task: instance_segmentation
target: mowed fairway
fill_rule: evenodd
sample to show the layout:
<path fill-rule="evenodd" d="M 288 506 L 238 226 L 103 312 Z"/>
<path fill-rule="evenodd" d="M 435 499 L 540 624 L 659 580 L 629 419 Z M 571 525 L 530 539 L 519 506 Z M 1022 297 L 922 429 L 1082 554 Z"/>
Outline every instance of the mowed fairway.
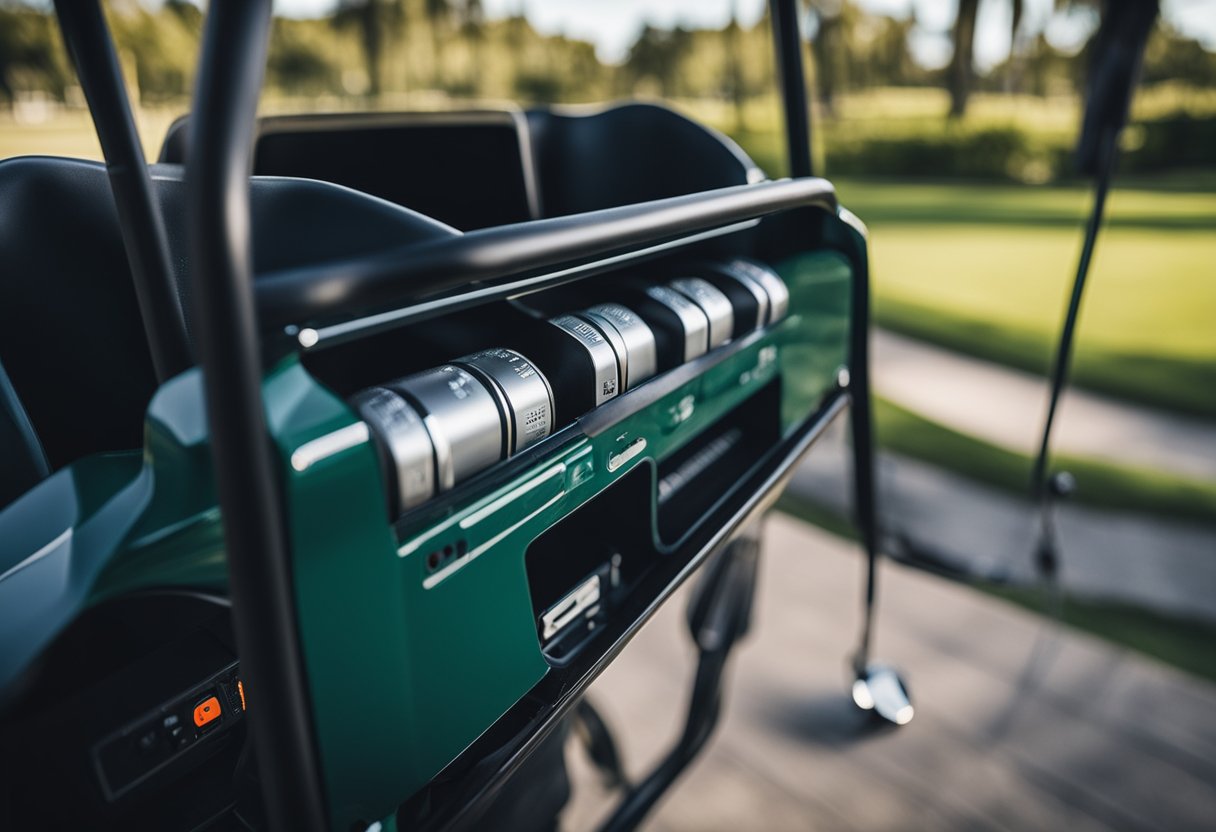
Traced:
<path fill-rule="evenodd" d="M 880 184 L 844 181 L 838 185 L 842 200 L 870 224 L 876 320 L 881 325 L 971 354 L 1038 372 L 1047 368 L 1070 290 L 1089 198 L 1084 189 L 975 185 Z M 1109 205 L 1109 221 L 1099 240 L 1081 316 L 1074 377 L 1079 384 L 1111 394 L 1210 417 L 1216 413 L 1216 193 L 1133 191 L 1113 193 Z"/>

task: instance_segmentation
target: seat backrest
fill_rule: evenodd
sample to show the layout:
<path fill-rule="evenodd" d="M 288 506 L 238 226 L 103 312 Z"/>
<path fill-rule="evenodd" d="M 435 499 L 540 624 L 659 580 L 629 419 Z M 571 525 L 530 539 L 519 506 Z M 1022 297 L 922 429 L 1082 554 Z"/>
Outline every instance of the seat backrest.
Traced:
<path fill-rule="evenodd" d="M 0 356 L 16 407 L 29 417 L 20 433 L 21 418 L 0 419 L 0 447 L 42 447 L 50 471 L 90 454 L 141 447 L 144 410 L 157 386 L 106 172 L 101 163 L 49 157 L 22 157 L 0 161 Z M 379 199 L 328 183 L 271 177 L 251 181 L 252 230 L 255 271 L 262 272 L 372 252 L 424 238 L 458 233 L 446 226 Z M 153 166 L 153 185 L 164 217 L 180 296 L 189 311 L 188 262 L 184 220 L 184 186 L 180 166 Z M 30 479 L 29 452 L 20 457 L 4 453 L 0 462 L 0 499 Z"/>
<path fill-rule="evenodd" d="M 106 172 L 100 164 L 35 156 L 0 161 L 0 358 L 43 446 L 52 470 L 94 451 L 136 448 L 141 444 L 142 415 L 156 383 Z"/>
<path fill-rule="evenodd" d="M 522 119 L 512 112 L 491 110 L 459 113 L 352 113 L 264 118 L 260 120 L 254 173 L 299 176 L 351 185 L 468 230 L 540 217 L 562 216 L 753 182 L 765 175 L 734 141 L 664 106 L 650 103 L 627 103 L 599 109 L 554 107 L 529 110 Z M 182 116 L 170 128 L 160 153 L 160 161 L 181 164 L 187 155 L 188 117 Z"/>
<path fill-rule="evenodd" d="M 753 182 L 765 176 L 733 141 L 665 107 L 647 103 L 629 103 L 589 113 L 579 108 L 536 109 L 527 113 L 532 150 L 536 159 L 544 216 L 553 217 L 620 206 Z"/>
<path fill-rule="evenodd" d="M 538 219 L 524 116 L 516 111 L 483 110 L 464 112 L 362 112 L 261 117 L 252 168 L 257 175 L 300 177 L 344 185 L 407 207 L 465 231 Z M 182 165 L 185 160 L 189 118 L 183 115 L 170 126 L 160 153 L 160 161 Z"/>

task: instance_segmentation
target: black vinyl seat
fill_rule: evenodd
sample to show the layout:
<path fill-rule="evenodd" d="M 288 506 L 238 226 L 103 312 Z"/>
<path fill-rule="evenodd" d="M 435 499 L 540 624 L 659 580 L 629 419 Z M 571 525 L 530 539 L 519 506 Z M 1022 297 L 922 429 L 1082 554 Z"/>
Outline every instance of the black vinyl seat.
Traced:
<path fill-rule="evenodd" d="M 0 381 L 0 509 L 44 475 L 88 454 L 141 447 L 144 411 L 157 386 L 105 168 L 101 163 L 50 157 L 22 157 L 0 161 L 0 365 L 6 373 Z M 379 199 L 328 183 L 282 178 L 255 178 L 251 183 L 255 271 L 263 271 L 341 258 L 457 231 Z M 188 311 L 189 280 L 183 219 L 184 191 L 181 166 L 159 165 L 152 168 L 154 188 L 165 219 L 180 296 Z"/>
<path fill-rule="evenodd" d="M 108 178 L 102 165 L 65 159 L 26 157 L 0 161 L 0 356 L 53 469 L 92 452 L 132 448 L 141 445 L 143 411 L 157 385 L 130 276 Z"/>
<path fill-rule="evenodd" d="M 527 121 L 538 176 L 544 216 L 553 217 L 609 208 L 760 181 L 765 175 L 739 146 L 730 139 L 666 107 L 648 103 L 628 103 L 589 112 L 582 108 L 544 108 L 527 111 Z"/>
<path fill-rule="evenodd" d="M 100 163 L 51 157 L 23 157 L 0 161 L 0 368 L 0 492 L 0 509 L 45 474 L 91 453 L 138 448 L 142 442 L 143 415 L 156 383 L 105 168 Z M 764 175 L 733 142 L 663 106 L 632 103 L 596 111 L 536 109 L 513 121 L 521 136 L 523 186 L 539 194 L 539 216 L 560 216 L 757 181 Z M 406 208 L 332 182 L 257 175 L 251 181 L 252 227 L 255 273 L 336 259 L 459 231 Z M 189 327 L 189 269 L 183 219 L 186 121 L 182 118 L 168 132 L 160 164 L 152 167 L 154 190 L 164 216 L 178 291 Z M 400 152 L 390 159 L 350 149 L 376 132 L 357 120 L 344 127 L 340 117 L 329 118 L 328 130 L 362 129 L 344 137 L 345 166 L 359 173 L 358 183 L 404 176 L 428 163 L 409 153 L 410 114 L 389 122 Z M 465 181 L 458 166 L 442 166 L 429 186 L 450 203 L 455 193 L 468 202 L 485 201 L 487 182 Z M 321 147 L 315 165 L 306 157 L 277 172 L 310 178 L 334 169 Z M 518 221 L 530 218 L 518 206 L 508 213 Z M 276 126 L 279 135 L 292 128 L 290 122 Z"/>
<path fill-rule="evenodd" d="M 444 219 L 467 230 L 487 226 L 486 217 L 498 217 L 500 223 L 529 220 L 523 188 L 530 187 L 539 195 L 539 212 L 531 218 L 562 216 L 760 181 L 766 176 L 734 141 L 660 104 L 630 102 L 597 109 L 550 107 L 530 109 L 512 127 L 520 132 L 515 152 L 529 157 L 519 173 L 530 182 L 510 184 L 505 176 L 487 176 L 484 157 L 463 165 L 455 160 L 478 147 L 483 155 L 494 149 L 496 166 L 510 167 L 501 123 L 487 122 L 486 114 L 508 115 L 505 110 L 446 114 L 450 129 L 441 135 L 451 146 L 440 153 L 429 136 L 436 113 L 349 113 L 262 119 L 253 172 L 304 177 L 375 190 L 389 200 Z M 170 126 L 158 157 L 161 162 L 182 164 L 187 155 L 188 116 L 182 116 Z M 521 192 L 510 198 L 494 190 L 512 187 Z M 461 195 L 468 207 L 454 206 L 453 194 Z M 485 203 L 507 202 L 487 210 Z"/>

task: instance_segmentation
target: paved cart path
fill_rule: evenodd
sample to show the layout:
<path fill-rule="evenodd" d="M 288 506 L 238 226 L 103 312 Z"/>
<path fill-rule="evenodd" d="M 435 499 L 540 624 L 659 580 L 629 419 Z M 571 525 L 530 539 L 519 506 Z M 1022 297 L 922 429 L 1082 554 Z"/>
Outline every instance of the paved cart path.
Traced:
<path fill-rule="evenodd" d="M 1071 631 L 967 588 L 896 566 L 885 566 L 881 588 L 884 607 L 878 639 L 880 656 L 903 667 L 915 699 L 917 718 L 902 730 L 870 731 L 845 699 L 846 657 L 854 642 L 863 564 L 852 544 L 777 514 L 768 523 L 755 628 L 732 662 L 732 677 L 720 731 L 644 828 L 655 830 L 841 830 L 974 829 L 978 830 L 1207 829 L 1216 815 L 1216 688 L 1135 654 Z M 636 775 L 672 740 L 682 716 L 693 658 L 683 624 L 685 591 L 662 610 L 591 689 L 594 700 L 621 735 L 629 771 Z M 589 829 L 610 803 L 574 748 L 569 752 L 581 797 L 567 812 L 564 829 Z"/>
<path fill-rule="evenodd" d="M 1056 510 L 1060 563 L 1059 579 L 1065 591 L 1077 597 L 1128 602 L 1165 613 L 1216 621 L 1216 527 L 1127 511 L 1107 511 L 1065 502 Z M 994 490 L 917 460 L 885 453 L 879 456 L 878 496 L 887 552 L 909 548 L 980 576 L 1023 583 L 1036 581 L 1033 554 L 1038 532 L 1037 513 L 1029 501 Z M 788 491 L 845 518 L 851 515 L 848 451 L 838 424 L 797 467 Z"/>
<path fill-rule="evenodd" d="M 875 388 L 878 394 L 945 426 L 1029 455 L 1037 452 L 1047 405 L 1048 387 L 1044 378 L 953 352 L 889 332 L 876 329 L 872 340 Z M 1052 438 L 1055 450 L 1166 471 L 1198 479 L 1216 480 L 1216 424 L 1124 402 L 1071 388 L 1062 400 Z"/>

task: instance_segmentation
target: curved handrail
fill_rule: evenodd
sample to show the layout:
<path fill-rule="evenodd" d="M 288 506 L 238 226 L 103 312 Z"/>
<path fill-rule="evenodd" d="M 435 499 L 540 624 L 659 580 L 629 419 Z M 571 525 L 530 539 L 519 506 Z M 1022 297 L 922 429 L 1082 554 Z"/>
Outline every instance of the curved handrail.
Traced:
<path fill-rule="evenodd" d="M 811 177 L 741 185 L 586 213 L 491 228 L 409 245 L 351 260 L 290 269 L 259 275 L 254 285 L 262 326 L 271 327 L 304 323 L 346 314 L 360 314 L 419 301 L 474 282 L 484 285 L 529 272 L 534 272 L 802 207 L 818 207 L 834 213 L 837 206 L 834 188 L 826 180 Z"/>

